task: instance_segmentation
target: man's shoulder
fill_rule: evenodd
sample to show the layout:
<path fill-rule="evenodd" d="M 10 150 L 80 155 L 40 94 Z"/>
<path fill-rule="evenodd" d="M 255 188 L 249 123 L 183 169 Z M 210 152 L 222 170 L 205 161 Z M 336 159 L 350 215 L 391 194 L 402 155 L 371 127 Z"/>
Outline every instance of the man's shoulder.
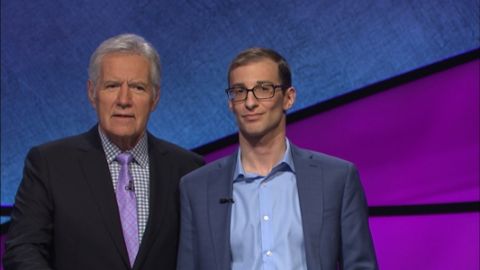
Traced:
<path fill-rule="evenodd" d="M 173 143 L 156 137 L 149 133 L 148 138 L 148 144 L 152 144 L 153 148 L 152 148 L 154 151 L 163 152 L 173 155 L 175 158 L 186 159 L 192 159 L 200 162 L 201 160 L 203 163 L 203 158 L 198 154 Z"/>
<path fill-rule="evenodd" d="M 213 174 L 212 173 L 216 176 L 219 176 L 219 174 L 228 172 L 234 166 L 233 162 L 235 154 L 230 155 L 226 156 L 209 163 L 191 172 L 183 177 L 181 183 L 189 182 L 194 181 L 202 181 L 209 178 L 205 177 Z"/>
<path fill-rule="evenodd" d="M 348 167 L 353 166 L 353 163 L 347 160 L 334 156 L 324 153 L 308 149 L 302 148 L 293 145 L 292 149 L 293 159 L 297 161 L 304 160 L 302 161 L 307 161 L 324 165 L 328 167 L 338 167 L 336 166 L 344 167 Z"/>
<path fill-rule="evenodd" d="M 350 176 L 358 174 L 358 171 L 355 165 L 351 162 L 338 157 L 315 151 L 304 149 L 297 149 L 293 155 L 293 160 L 295 165 L 295 169 L 299 172 L 302 171 L 303 175 L 308 175 L 316 179 L 321 179 L 325 186 L 326 187 L 340 187 L 349 179 L 354 179 Z"/>
<path fill-rule="evenodd" d="M 89 149 L 94 149 L 94 151 L 100 151 L 102 150 L 98 134 L 96 135 L 91 131 L 76 135 L 65 137 L 34 146 L 30 148 L 26 156 L 26 160 L 30 160 L 32 162 L 39 162 L 42 160 L 49 160 L 49 163 L 57 165 L 55 166 L 61 166 L 58 164 L 64 164 L 74 160 L 75 157 Z M 97 136 L 97 139 L 94 137 Z"/>
<path fill-rule="evenodd" d="M 75 149 L 83 146 L 95 135 L 90 131 L 83 133 L 69 136 L 50 141 L 33 147 L 32 149 L 37 149 L 41 151 L 63 151 L 71 149 Z"/>

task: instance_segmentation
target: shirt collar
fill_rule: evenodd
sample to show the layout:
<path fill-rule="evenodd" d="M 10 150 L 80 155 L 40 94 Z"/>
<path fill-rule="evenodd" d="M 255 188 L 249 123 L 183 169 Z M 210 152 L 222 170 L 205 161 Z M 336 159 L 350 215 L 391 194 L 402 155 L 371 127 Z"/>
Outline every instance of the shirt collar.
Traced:
<path fill-rule="evenodd" d="M 148 145 L 146 133 L 140 138 L 138 143 L 131 149 L 127 151 L 132 154 L 133 160 L 137 163 L 142 167 L 146 168 L 148 165 Z M 122 152 L 119 147 L 114 144 L 99 127 L 98 129 L 102 144 L 107 160 L 108 164 L 110 164 L 116 160 L 116 156 Z"/>
<path fill-rule="evenodd" d="M 291 171 L 295 173 L 295 170 L 292 157 L 290 144 L 288 139 L 286 139 L 286 149 L 282 159 L 274 166 L 271 172 L 280 171 L 278 170 L 287 171 Z M 259 175 L 251 174 L 245 172 L 241 160 L 241 150 L 239 147 L 237 154 L 237 160 L 235 168 L 234 173 L 233 181 L 239 181 L 243 179 L 250 178 L 253 180 L 264 177 Z"/>

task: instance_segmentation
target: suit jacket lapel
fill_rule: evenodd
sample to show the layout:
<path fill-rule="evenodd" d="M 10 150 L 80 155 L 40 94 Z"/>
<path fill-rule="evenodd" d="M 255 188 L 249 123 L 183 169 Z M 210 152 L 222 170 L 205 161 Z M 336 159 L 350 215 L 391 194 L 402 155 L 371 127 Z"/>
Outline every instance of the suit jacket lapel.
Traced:
<path fill-rule="evenodd" d="M 313 158 L 311 154 L 291 144 L 292 155 L 296 173 L 300 207 L 301 211 L 307 263 L 308 269 L 320 269 L 321 265 L 319 256 L 320 252 L 320 241 L 322 228 L 324 205 L 323 200 L 324 194 L 322 174 L 322 168 Z M 212 237 L 217 263 L 217 269 L 229 269 L 231 260 L 230 253 L 230 232 L 231 210 L 232 204 L 220 204 L 220 198 L 232 198 L 233 190 L 233 172 L 236 160 L 236 152 L 217 165 L 217 170 L 213 170 L 209 176 L 207 196 L 210 233 Z"/>
<path fill-rule="evenodd" d="M 313 158 L 312 154 L 302 150 L 291 144 L 292 152 L 292 156 L 296 172 L 298 193 L 302 219 L 305 248 L 308 269 L 320 269 L 321 265 L 320 260 L 320 248 L 322 224 L 323 220 L 324 203 L 322 169 L 318 163 Z"/>
<path fill-rule="evenodd" d="M 100 216 L 106 229 L 109 233 L 114 243 L 124 262 L 126 267 L 129 267 L 128 254 L 124 242 L 123 236 L 117 204 L 110 173 L 101 142 L 98 134 L 97 125 L 87 133 L 85 145 L 80 145 L 80 149 L 84 152 L 79 161 L 84 173 L 85 179 L 89 187 L 94 199 L 98 206 Z"/>
<path fill-rule="evenodd" d="M 221 203 L 220 198 L 232 198 L 233 192 L 233 174 L 236 158 L 236 152 L 218 164 L 218 168 L 212 171 L 208 178 L 207 196 L 209 224 L 210 232 L 213 242 L 215 256 L 217 264 L 217 269 L 230 269 L 230 263 L 231 259 L 230 254 L 230 227 L 232 203 Z"/>
<path fill-rule="evenodd" d="M 167 193 L 176 189 L 169 186 L 175 184 L 175 181 L 167 181 L 167 179 L 172 179 L 171 175 L 172 171 L 169 167 L 169 162 L 167 152 L 158 145 L 150 134 L 148 134 L 149 162 L 150 169 L 149 216 L 145 230 L 136 260 L 135 259 L 134 269 L 138 268 L 138 267 L 146 257 L 160 230 L 164 227 L 164 223 L 173 217 L 168 217 L 167 209 L 172 209 L 176 207 L 168 204 L 173 201 L 167 199 L 172 195 Z M 157 166 L 158 163 L 162 166 Z"/>

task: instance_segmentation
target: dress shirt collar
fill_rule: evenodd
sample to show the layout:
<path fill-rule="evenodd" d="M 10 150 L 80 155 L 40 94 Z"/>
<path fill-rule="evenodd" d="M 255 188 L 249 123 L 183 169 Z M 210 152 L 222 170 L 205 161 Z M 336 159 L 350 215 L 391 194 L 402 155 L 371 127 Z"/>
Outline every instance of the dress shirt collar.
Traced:
<path fill-rule="evenodd" d="M 291 150 L 290 144 L 288 139 L 286 139 L 286 149 L 283 157 L 273 168 L 269 174 L 278 171 L 288 171 L 295 172 Z M 241 149 L 239 148 L 237 155 L 237 160 L 235 168 L 234 173 L 233 181 L 235 182 L 245 180 L 249 182 L 261 178 L 266 177 L 264 176 L 247 173 L 244 170 L 243 165 L 241 161 Z"/>

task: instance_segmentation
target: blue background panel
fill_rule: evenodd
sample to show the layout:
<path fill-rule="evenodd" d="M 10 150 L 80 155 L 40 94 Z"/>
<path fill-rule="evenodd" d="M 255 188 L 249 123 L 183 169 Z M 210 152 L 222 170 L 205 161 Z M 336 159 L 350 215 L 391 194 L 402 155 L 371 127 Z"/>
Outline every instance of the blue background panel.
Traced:
<path fill-rule="evenodd" d="M 96 116 L 86 98 L 87 64 L 92 51 L 106 38 L 125 32 L 141 34 L 156 47 L 161 55 L 163 68 L 161 100 L 157 111 L 153 113 L 149 127 L 153 134 L 188 148 L 197 147 L 236 132 L 235 123 L 228 110 L 223 90 L 226 86 L 226 70 L 230 61 L 239 51 L 252 46 L 272 47 L 287 58 L 293 70 L 293 81 L 298 91 L 298 100 L 292 111 L 301 109 L 368 85 L 479 47 L 480 43 L 480 0 L 424 1 L 286 1 L 232 1 L 218 0 L 196 1 L 111 1 L 99 0 L 69 1 L 16 1 L 1 0 L 1 205 L 11 204 L 22 174 L 23 160 L 30 147 L 58 138 L 83 132 L 95 124 Z"/>

